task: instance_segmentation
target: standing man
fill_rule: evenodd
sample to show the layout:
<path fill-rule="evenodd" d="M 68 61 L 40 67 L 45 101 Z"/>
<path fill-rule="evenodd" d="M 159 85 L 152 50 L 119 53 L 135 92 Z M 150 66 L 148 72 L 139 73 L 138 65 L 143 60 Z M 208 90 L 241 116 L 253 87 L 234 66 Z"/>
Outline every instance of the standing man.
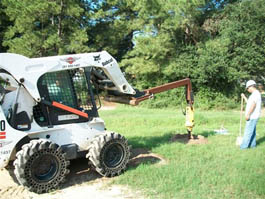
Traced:
<path fill-rule="evenodd" d="M 246 88 L 249 93 L 251 93 L 251 94 L 248 100 L 245 95 L 242 93 L 241 95 L 247 103 L 245 113 L 246 123 L 243 140 L 241 145 L 240 146 L 241 149 L 252 148 L 256 146 L 256 127 L 261 111 L 261 95 L 259 91 L 257 90 L 256 86 L 256 82 L 252 80 L 249 80 L 246 85 Z"/>

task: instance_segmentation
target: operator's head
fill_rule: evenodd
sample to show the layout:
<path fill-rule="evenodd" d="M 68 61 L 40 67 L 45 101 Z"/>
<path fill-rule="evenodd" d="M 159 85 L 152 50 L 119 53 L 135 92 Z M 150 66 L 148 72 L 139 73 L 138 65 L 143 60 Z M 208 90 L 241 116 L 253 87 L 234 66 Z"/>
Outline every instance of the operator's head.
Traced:
<path fill-rule="evenodd" d="M 247 91 L 251 93 L 255 90 L 256 90 L 256 82 L 254 80 L 250 80 L 246 83 L 246 87 Z"/>
<path fill-rule="evenodd" d="M 56 82 L 55 80 L 56 86 L 60 86 L 60 83 L 57 79 Z"/>

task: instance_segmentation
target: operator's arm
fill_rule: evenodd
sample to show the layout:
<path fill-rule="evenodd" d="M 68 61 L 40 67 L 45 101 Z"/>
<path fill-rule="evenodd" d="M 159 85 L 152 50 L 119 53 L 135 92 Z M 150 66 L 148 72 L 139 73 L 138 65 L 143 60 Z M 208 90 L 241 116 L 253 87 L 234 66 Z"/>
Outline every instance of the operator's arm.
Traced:
<path fill-rule="evenodd" d="M 251 113 L 253 112 L 256 106 L 256 104 L 257 103 L 253 102 L 252 103 L 248 112 L 247 114 L 246 112 L 246 120 L 247 122 L 250 118 Z"/>

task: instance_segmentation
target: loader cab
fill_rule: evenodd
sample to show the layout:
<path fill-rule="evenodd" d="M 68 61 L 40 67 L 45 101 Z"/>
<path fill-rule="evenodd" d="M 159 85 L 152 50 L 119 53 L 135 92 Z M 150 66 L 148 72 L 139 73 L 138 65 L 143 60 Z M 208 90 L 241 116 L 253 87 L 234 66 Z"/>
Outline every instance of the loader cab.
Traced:
<path fill-rule="evenodd" d="M 52 72 L 46 73 L 40 77 L 37 83 L 38 90 L 40 94 L 41 102 L 36 105 L 33 109 L 34 117 L 35 121 L 41 126 L 48 126 L 64 124 L 73 123 L 86 122 L 90 120 L 95 117 L 98 117 L 98 110 L 96 101 L 94 93 L 95 89 L 91 83 L 90 78 L 91 70 L 91 66 L 86 68 L 82 68 Z M 47 103 L 56 102 L 79 111 L 81 111 L 87 114 L 88 118 L 83 117 L 61 109 L 57 107 L 49 106 L 48 107 Z"/>
<path fill-rule="evenodd" d="M 35 103 L 33 99 L 23 86 L 19 85 L 18 83 L 12 75 L 8 72 L 3 69 L 0 69 L 0 84 L 1 82 L 0 91 L 0 104 L 4 114 L 5 118 L 1 118 L 2 120 L 6 120 L 9 124 L 9 125 L 15 129 L 22 131 L 27 131 L 31 129 L 32 117 L 32 107 L 33 107 Z"/>

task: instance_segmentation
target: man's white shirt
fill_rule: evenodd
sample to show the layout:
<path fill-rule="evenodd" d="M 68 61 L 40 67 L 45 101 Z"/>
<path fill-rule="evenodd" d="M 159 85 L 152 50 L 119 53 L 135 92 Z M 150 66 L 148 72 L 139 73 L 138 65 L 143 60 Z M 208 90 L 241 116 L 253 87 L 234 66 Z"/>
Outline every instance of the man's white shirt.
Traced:
<path fill-rule="evenodd" d="M 261 95 L 259 91 L 257 90 L 255 90 L 250 96 L 247 101 L 246 110 L 246 114 L 248 113 L 252 104 L 255 103 L 256 105 L 254 111 L 251 113 L 250 118 L 251 119 L 258 119 L 260 117 L 261 111 Z"/>

